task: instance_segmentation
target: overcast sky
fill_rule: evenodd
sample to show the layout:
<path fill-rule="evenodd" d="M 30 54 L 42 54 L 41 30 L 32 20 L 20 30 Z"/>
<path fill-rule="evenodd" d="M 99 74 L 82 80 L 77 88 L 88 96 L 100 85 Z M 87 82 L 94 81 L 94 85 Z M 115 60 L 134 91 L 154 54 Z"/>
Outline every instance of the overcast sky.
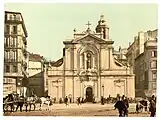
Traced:
<path fill-rule="evenodd" d="M 63 42 L 64 40 L 73 38 L 73 29 L 76 28 L 78 32 L 82 32 L 87 29 L 86 24 L 89 20 L 91 24 L 91 28 L 94 32 L 99 19 L 101 14 L 103 14 L 107 23 L 110 28 L 110 38 L 115 42 L 114 46 L 117 50 L 119 46 L 128 47 L 129 42 L 133 42 L 134 36 L 136 36 L 139 31 L 145 31 L 150 30 L 157 29 L 158 15 L 158 5 L 154 4 L 68 4 L 70 3 L 64 4 L 49 3 L 44 4 L 38 3 L 40 4 L 29 3 L 31 4 L 20 4 L 16 3 L 12 4 L 9 4 L 5 4 L 5 10 L 16 12 L 21 12 L 23 16 L 24 20 L 28 33 L 28 51 L 31 52 L 40 54 L 45 57 L 51 59 L 55 61 L 62 57 L 62 48 L 64 47 Z"/>

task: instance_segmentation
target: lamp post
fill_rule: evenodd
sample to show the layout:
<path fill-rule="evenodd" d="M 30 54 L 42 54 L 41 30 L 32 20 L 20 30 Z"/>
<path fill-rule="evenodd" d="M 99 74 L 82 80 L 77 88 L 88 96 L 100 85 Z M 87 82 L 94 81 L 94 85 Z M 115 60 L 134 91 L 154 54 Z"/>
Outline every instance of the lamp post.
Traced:
<path fill-rule="evenodd" d="M 40 70 L 41 74 L 41 95 L 44 96 L 44 90 L 45 92 L 44 87 L 44 66 L 45 68 L 44 63 L 43 56 L 40 62 L 41 62 L 41 72 Z"/>
<path fill-rule="evenodd" d="M 58 93 L 59 95 L 58 85 L 56 85 L 57 93 L 57 99 L 59 99 Z"/>
<path fill-rule="evenodd" d="M 104 98 L 104 85 L 102 85 L 103 95 Z"/>
<path fill-rule="evenodd" d="M 126 63 L 126 96 L 128 96 L 128 81 L 127 76 L 128 78 L 127 74 L 128 66 Z"/>

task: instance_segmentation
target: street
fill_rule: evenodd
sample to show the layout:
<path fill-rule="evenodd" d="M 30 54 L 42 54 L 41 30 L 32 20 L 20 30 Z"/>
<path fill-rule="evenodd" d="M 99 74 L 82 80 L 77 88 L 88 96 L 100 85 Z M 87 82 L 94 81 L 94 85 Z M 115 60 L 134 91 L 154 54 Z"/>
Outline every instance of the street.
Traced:
<path fill-rule="evenodd" d="M 118 109 L 114 110 L 114 104 L 104 104 L 106 105 L 96 104 L 87 103 L 78 106 L 77 104 L 69 104 L 69 106 L 67 106 L 64 104 L 55 104 L 51 106 L 49 111 L 46 111 L 46 106 L 44 106 L 42 111 L 39 111 L 39 106 L 37 103 L 36 109 L 35 111 L 27 112 L 23 111 L 23 112 L 18 111 L 13 113 L 5 113 L 4 117 L 5 116 L 117 116 L 118 118 Z M 129 113 L 128 117 L 148 117 L 151 115 L 147 112 L 143 112 L 138 114 L 136 113 L 135 112 L 135 104 L 130 104 Z"/>

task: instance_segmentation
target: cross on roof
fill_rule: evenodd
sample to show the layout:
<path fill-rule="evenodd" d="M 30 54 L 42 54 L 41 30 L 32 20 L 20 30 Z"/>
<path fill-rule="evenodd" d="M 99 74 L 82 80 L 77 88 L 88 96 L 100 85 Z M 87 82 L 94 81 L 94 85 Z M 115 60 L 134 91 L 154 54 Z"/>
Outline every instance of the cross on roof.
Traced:
<path fill-rule="evenodd" d="M 86 24 L 88 27 L 88 29 L 91 24 L 88 20 L 88 23 Z"/>

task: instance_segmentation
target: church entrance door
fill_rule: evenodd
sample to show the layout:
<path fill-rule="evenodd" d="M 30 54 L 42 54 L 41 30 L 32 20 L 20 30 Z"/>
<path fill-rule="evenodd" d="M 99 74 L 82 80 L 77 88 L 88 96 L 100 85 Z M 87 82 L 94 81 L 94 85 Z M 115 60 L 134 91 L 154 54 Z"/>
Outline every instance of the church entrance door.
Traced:
<path fill-rule="evenodd" d="M 86 90 L 86 101 L 88 102 L 92 102 L 93 100 L 93 92 L 92 87 L 87 87 Z"/>

